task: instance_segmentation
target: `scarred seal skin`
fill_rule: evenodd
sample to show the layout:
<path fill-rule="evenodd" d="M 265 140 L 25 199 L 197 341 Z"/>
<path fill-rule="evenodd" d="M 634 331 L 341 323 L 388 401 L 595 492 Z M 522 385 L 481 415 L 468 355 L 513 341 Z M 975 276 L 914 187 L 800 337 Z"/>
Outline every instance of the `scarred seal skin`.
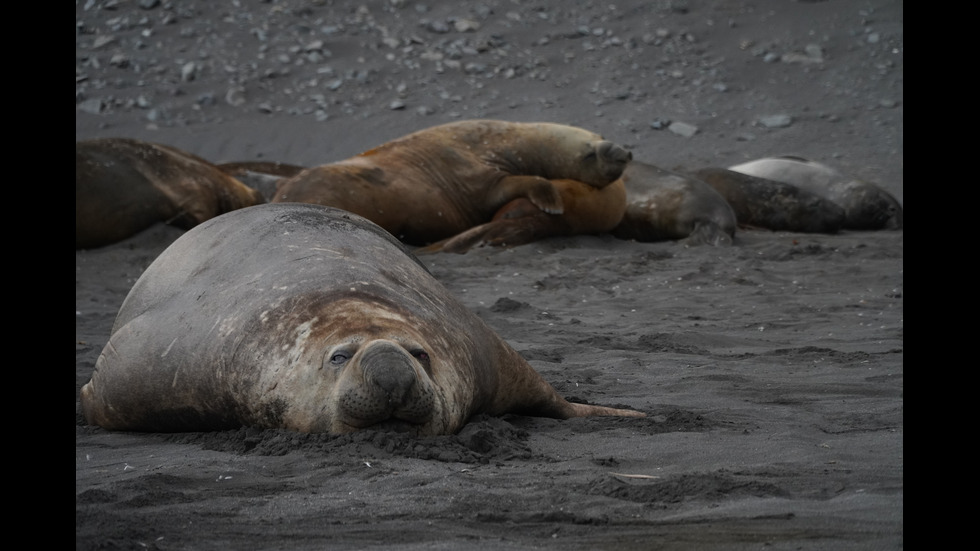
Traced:
<path fill-rule="evenodd" d="M 267 204 L 234 211 L 205 222 L 181 236 L 146 269 L 124 301 L 90 381 L 81 389 L 81 410 L 88 423 L 112 430 L 151 431 L 206 431 L 246 426 L 341 434 L 371 427 L 427 435 L 455 433 L 472 415 L 513 413 L 560 418 L 597 415 L 643 417 L 642 412 L 567 402 L 520 355 L 454 297 L 393 236 L 359 216 L 336 209 L 306 204 Z"/>

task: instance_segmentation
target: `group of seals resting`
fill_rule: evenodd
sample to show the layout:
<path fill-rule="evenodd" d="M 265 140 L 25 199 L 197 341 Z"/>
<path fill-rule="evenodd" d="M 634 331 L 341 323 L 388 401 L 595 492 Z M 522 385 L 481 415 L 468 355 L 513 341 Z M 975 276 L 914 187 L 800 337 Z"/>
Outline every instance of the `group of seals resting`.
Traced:
<path fill-rule="evenodd" d="M 76 248 L 98 246 L 122 239 L 158 221 L 191 228 L 149 266 L 125 299 L 89 383 L 81 391 L 81 409 L 88 423 L 115 430 L 196 431 L 250 426 L 338 434 L 371 427 L 429 435 L 454 433 L 474 414 L 520 413 L 561 418 L 595 415 L 642 417 L 643 412 L 567 402 L 497 335 L 446 291 L 399 241 L 425 246 L 419 252 L 464 251 L 479 245 L 517 245 L 552 235 L 610 232 L 620 238 L 647 241 L 683 239 L 690 243 L 730 244 L 737 224 L 795 231 L 902 228 L 902 206 L 879 187 L 847 179 L 829 167 L 799 158 L 768 158 L 724 169 L 710 168 L 683 175 L 633 160 L 630 152 L 586 130 L 563 125 L 479 120 L 453 123 L 416 132 L 346 160 L 310 168 L 274 163 L 231 163 L 218 166 L 171 147 L 125 139 L 90 140 L 76 143 Z"/>
<path fill-rule="evenodd" d="M 442 251 L 463 252 L 480 245 L 519 245 L 550 236 L 609 233 L 619 238 L 643 241 L 683 240 L 687 244 L 731 245 L 736 226 L 784 231 L 833 233 L 841 229 L 901 229 L 903 222 L 902 205 L 879 186 L 849 178 L 825 165 L 797 157 L 770 157 L 726 168 L 711 167 L 683 173 L 632 160 L 630 152 L 592 132 L 576 127 L 551 123 L 520 123 L 491 120 L 466 120 L 423 129 L 350 158 L 310 168 L 274 162 L 243 162 L 215 165 L 172 147 L 129 139 L 88 140 L 76 143 L 76 248 L 98 247 L 127 237 L 159 221 L 186 229 L 221 213 L 266 201 L 314 203 L 341 208 L 368 218 L 408 244 L 423 246 L 419 253 Z"/>
<path fill-rule="evenodd" d="M 206 431 L 248 426 L 310 432 L 345 433 L 369 427 L 428 435 L 455 433 L 472 415 L 513 413 L 560 418 L 601 415 L 643 417 L 642 412 L 567 402 L 513 349 L 445 289 L 405 247 L 377 225 L 349 212 L 311 204 L 266 204 L 230 212 L 197 226 L 180 237 L 147 268 L 125 299 L 91 379 L 81 390 L 81 409 L 88 423 L 114 430 L 155 431 Z"/>
<path fill-rule="evenodd" d="M 510 212 L 524 200 L 543 212 L 563 216 L 564 202 L 589 190 L 569 190 L 578 186 L 601 189 L 617 181 L 633 155 L 626 149 L 582 128 L 554 123 L 522 123 L 492 120 L 467 120 L 427 128 L 389 142 L 345 160 L 308 168 L 272 162 L 212 164 L 170 147 L 127 139 L 94 140 L 76 143 L 76 248 L 98 246 L 126 237 L 156 222 L 168 222 L 189 209 L 180 226 L 185 229 L 223 212 L 261 202 L 261 189 L 271 202 L 303 202 L 341 208 L 370 219 L 406 243 L 425 246 L 491 221 L 504 206 Z M 530 240 L 563 231 L 605 232 L 614 225 L 626 204 L 615 204 L 616 191 L 605 200 L 602 220 L 578 222 L 578 215 L 564 216 L 572 225 L 518 232 Z M 209 195 L 242 196 L 238 202 L 208 203 Z M 118 230 L 108 236 L 108 226 Z"/>

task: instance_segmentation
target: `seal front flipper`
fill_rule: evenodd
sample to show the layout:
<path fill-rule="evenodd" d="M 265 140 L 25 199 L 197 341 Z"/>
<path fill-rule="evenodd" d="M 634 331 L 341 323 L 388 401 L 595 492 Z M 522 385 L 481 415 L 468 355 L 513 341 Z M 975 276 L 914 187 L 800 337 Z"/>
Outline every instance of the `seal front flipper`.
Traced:
<path fill-rule="evenodd" d="M 535 207 L 528 199 L 520 198 L 512 201 L 499 210 L 492 221 L 475 227 L 456 235 L 415 251 L 416 254 L 429 254 L 439 252 L 449 252 L 463 254 L 476 247 L 489 246 L 509 247 L 530 243 L 550 236 L 570 233 L 568 224 L 562 216 L 548 214 Z"/>
<path fill-rule="evenodd" d="M 514 175 L 503 177 L 498 183 L 488 194 L 489 203 L 502 206 L 514 199 L 525 197 L 539 209 L 550 214 L 562 214 L 564 210 L 562 199 L 559 192 L 550 180 L 538 176 Z"/>

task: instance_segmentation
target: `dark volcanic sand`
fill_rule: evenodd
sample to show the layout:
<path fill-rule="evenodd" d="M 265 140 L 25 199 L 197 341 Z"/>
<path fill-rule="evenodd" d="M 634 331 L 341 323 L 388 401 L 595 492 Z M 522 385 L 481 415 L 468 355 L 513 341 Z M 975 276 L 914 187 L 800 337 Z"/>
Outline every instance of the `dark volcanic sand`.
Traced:
<path fill-rule="evenodd" d="M 340 437 L 253 430 L 176 434 L 113 433 L 85 426 L 78 412 L 78 391 L 88 379 L 122 301 L 139 274 L 181 231 L 161 225 L 119 244 L 76 253 L 76 549 L 903 549 L 903 231 L 843 232 L 835 236 L 741 230 L 730 248 L 635 243 L 598 235 L 555 239 L 510 249 L 422 257 L 436 276 L 531 362 L 563 394 L 571 399 L 642 409 L 649 418 L 556 420 L 515 416 L 476 418 L 457 435 L 419 439 L 373 431 Z M 786 0 L 565 2 L 258 1 L 176 2 L 76 1 L 76 139 L 121 135 L 174 145 L 213 161 L 270 160 L 309 165 L 337 160 L 421 128 L 463 118 L 552 121 L 583 126 L 632 148 L 635 158 L 670 168 L 731 164 L 766 155 L 801 154 L 880 184 L 903 201 L 903 2 L 893 0 L 800 2 Z M 699 128 L 690 138 L 656 126 L 680 121 Z M 789 126 L 766 127 L 772 115 L 789 115 Z"/>

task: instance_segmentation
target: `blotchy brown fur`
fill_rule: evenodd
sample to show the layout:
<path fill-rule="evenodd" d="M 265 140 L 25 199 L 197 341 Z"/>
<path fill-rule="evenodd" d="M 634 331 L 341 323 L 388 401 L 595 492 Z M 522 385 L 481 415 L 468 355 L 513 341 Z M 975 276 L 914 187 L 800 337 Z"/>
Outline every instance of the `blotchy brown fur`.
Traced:
<path fill-rule="evenodd" d="M 574 180 L 553 180 L 552 183 L 559 192 L 564 206 L 564 212 L 560 214 L 546 213 L 524 198 L 514 199 L 498 211 L 491 222 L 477 226 L 453 237 L 414 251 L 418 254 L 441 252 L 465 253 L 473 247 L 486 246 L 518 246 L 549 237 L 607 233 L 616 227 L 622 219 L 626 208 L 626 191 L 623 181 L 619 180 L 603 188 L 596 188 Z"/>
<path fill-rule="evenodd" d="M 102 138 L 76 142 L 76 249 L 100 247 L 129 237 L 156 223 L 165 223 L 188 229 L 225 212 L 266 202 L 262 195 L 219 169 L 204 159 L 170 146 L 126 138 Z"/>
<path fill-rule="evenodd" d="M 306 202 L 336 207 L 364 216 L 407 243 L 422 245 L 455 235 L 490 220 L 499 209 L 514 199 L 525 198 L 545 212 L 560 214 L 563 210 L 561 197 L 550 180 L 571 178 L 600 189 L 618 179 L 631 157 L 629 152 L 596 134 L 580 128 L 552 123 L 520 123 L 491 120 L 472 120 L 446 124 L 418 131 L 342 161 L 310 168 L 293 177 L 281 181 L 272 202 Z"/>

